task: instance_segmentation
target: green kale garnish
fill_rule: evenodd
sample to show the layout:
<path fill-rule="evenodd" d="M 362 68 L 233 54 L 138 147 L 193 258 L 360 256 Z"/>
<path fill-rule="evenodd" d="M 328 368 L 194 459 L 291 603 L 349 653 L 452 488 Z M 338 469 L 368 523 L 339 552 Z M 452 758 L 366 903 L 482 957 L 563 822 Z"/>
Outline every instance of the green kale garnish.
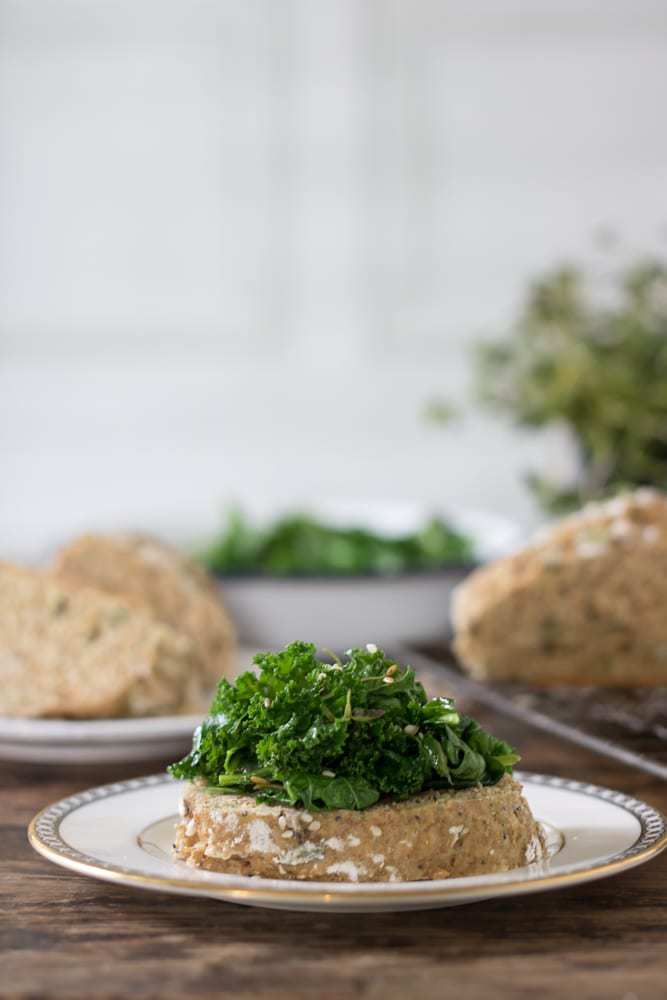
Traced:
<path fill-rule="evenodd" d="M 302 575 L 387 574 L 438 569 L 446 565 L 473 562 L 474 555 L 471 541 L 440 519 L 432 518 L 419 531 L 399 537 L 384 537 L 364 527 L 342 527 L 326 524 L 308 515 L 296 513 L 281 518 L 264 528 L 255 525 L 239 510 L 230 510 L 223 532 L 199 556 L 209 571 L 220 574 L 258 573 L 270 575 Z"/>
<path fill-rule="evenodd" d="M 301 805 L 308 809 L 364 809 L 385 796 L 400 800 L 427 789 L 455 789 L 494 784 L 520 759 L 511 746 L 484 731 L 474 720 L 458 712 L 451 698 L 428 698 L 411 667 L 401 667 L 373 645 L 348 651 L 344 662 L 332 656 L 333 663 L 317 659 L 315 645 L 296 641 L 280 652 L 260 654 L 253 659 L 260 672 L 245 672 L 233 683 L 221 680 L 207 717 L 195 732 L 191 754 L 168 769 L 176 778 L 202 778 L 223 793 L 253 794 L 259 802 Z"/>

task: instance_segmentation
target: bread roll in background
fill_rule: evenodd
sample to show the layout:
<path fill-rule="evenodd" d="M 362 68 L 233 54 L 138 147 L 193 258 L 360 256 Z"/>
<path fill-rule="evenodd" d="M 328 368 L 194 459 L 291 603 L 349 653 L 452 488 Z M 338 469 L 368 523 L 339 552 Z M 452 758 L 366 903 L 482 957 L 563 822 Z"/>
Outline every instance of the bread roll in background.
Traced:
<path fill-rule="evenodd" d="M 207 679 L 212 687 L 223 676 L 232 677 L 234 672 L 235 632 L 231 620 L 221 601 L 214 581 L 191 559 L 174 546 L 145 535 L 118 535 L 84 534 L 67 545 L 57 554 L 53 569 L 55 574 L 75 584 L 91 586 L 121 598 L 130 606 L 148 611 L 157 619 L 189 635 L 198 649 L 205 666 Z"/>
<path fill-rule="evenodd" d="M 0 715 L 25 717 L 94 718 L 102 717 L 158 715 L 201 711 L 206 688 L 203 663 L 191 639 L 117 597 L 40 572 L 0 563 Z"/>
<path fill-rule="evenodd" d="M 455 591 L 452 608 L 455 651 L 463 666 L 476 678 L 528 682 L 536 686 L 566 685 L 637 686 L 667 685 L 667 497 L 655 490 L 641 489 L 602 503 L 593 503 L 541 532 L 533 545 L 473 572 Z"/>

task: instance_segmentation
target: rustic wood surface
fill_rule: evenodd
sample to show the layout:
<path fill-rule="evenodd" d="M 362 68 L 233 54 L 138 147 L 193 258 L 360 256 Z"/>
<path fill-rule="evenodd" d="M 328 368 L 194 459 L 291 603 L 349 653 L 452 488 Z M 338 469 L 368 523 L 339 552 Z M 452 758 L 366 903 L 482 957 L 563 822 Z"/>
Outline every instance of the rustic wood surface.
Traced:
<path fill-rule="evenodd" d="M 556 997 L 649 1000 L 667 997 L 667 853 L 632 872 L 568 890 L 426 912 L 359 915 L 312 915 L 247 908 L 210 900 L 182 898 L 117 887 L 70 873 L 38 857 L 26 843 L 26 824 L 41 806 L 88 786 L 159 770 L 154 761 L 145 765 L 66 768 L 1 765 L 0 933 L 0 995 L 4 997 L 172 997 L 190 995 L 285 998 L 417 998 Z M 480 710 L 480 718 L 523 749 L 525 768 L 616 786 L 667 812 L 667 785 L 503 719 L 492 719 Z"/>

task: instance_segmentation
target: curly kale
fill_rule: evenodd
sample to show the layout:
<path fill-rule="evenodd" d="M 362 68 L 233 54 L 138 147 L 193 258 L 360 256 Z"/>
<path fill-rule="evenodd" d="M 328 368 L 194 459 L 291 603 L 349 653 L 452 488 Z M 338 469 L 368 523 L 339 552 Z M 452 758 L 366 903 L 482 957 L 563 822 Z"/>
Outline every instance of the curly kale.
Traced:
<path fill-rule="evenodd" d="M 260 671 L 243 673 L 234 684 L 221 680 L 207 718 L 195 732 L 191 753 L 168 769 L 176 778 L 201 778 L 222 792 L 254 795 L 259 802 L 301 805 L 308 809 L 365 809 L 384 796 L 398 800 L 427 789 L 455 789 L 494 784 L 520 759 L 511 746 L 484 731 L 474 720 L 458 712 L 451 698 L 429 698 L 410 667 L 401 667 L 373 645 L 348 651 L 345 661 L 326 662 L 317 658 L 315 645 L 296 641 L 280 652 L 260 654 L 253 659 Z"/>

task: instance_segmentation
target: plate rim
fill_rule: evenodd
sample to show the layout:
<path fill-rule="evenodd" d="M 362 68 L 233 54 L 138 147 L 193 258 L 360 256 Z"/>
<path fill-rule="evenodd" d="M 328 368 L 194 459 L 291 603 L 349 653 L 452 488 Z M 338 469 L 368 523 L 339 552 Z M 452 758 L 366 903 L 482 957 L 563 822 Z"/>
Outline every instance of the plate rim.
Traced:
<path fill-rule="evenodd" d="M 516 771 L 515 778 L 538 786 L 569 791 L 600 799 L 626 810 L 639 822 L 640 832 L 634 843 L 608 860 L 576 870 L 478 885 L 461 885 L 462 878 L 398 883 L 354 883 L 299 882 L 299 890 L 289 888 L 291 881 L 285 879 L 285 887 L 274 888 L 275 881 L 235 875 L 233 884 L 199 883 L 191 879 L 149 874 L 104 861 L 70 846 L 60 835 L 60 825 L 67 816 L 92 802 L 128 792 L 177 782 L 170 775 L 161 773 L 100 785 L 66 797 L 43 808 L 30 821 L 27 832 L 29 842 L 36 851 L 51 862 L 87 876 L 131 887 L 219 898 L 243 903 L 266 902 L 336 905 L 353 901 L 375 903 L 387 902 L 406 903 L 458 897 L 487 898 L 560 888 L 612 875 L 643 863 L 667 848 L 667 821 L 659 811 L 645 802 L 623 792 L 586 782 L 539 773 Z"/>
<path fill-rule="evenodd" d="M 65 745 L 86 745 L 90 738 L 104 744 L 116 742 L 120 738 L 130 738 L 138 742 L 149 742 L 156 739 L 167 739 L 192 734 L 193 729 L 201 723 L 203 716 L 200 712 L 177 715 L 126 717 L 95 719 L 41 719 L 0 716 L 0 745 L 7 743 L 15 744 L 22 743 L 36 746 Z"/>

